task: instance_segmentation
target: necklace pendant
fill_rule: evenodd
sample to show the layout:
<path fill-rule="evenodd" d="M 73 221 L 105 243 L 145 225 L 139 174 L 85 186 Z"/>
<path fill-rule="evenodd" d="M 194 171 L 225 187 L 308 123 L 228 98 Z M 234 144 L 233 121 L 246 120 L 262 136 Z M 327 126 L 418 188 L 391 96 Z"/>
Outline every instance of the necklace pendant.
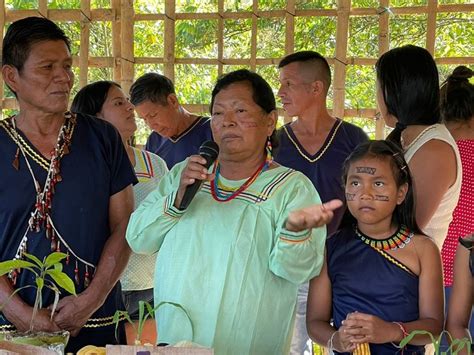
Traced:
<path fill-rule="evenodd" d="M 88 270 L 88 266 L 86 264 L 86 268 L 84 280 L 84 287 L 86 288 L 88 287 L 90 283 L 90 279 Z"/>
<path fill-rule="evenodd" d="M 76 263 L 74 271 L 75 277 L 74 276 L 75 280 L 75 282 L 78 286 L 80 283 L 79 270 L 78 266 L 78 262 L 76 259 Z"/>
<path fill-rule="evenodd" d="M 19 169 L 19 148 L 17 147 L 16 153 L 14 159 L 12 163 L 12 165 L 15 169 L 16 170 L 18 171 Z"/>
<path fill-rule="evenodd" d="M 62 180 L 62 178 L 60 174 L 58 173 L 55 177 L 56 182 L 61 182 Z"/>

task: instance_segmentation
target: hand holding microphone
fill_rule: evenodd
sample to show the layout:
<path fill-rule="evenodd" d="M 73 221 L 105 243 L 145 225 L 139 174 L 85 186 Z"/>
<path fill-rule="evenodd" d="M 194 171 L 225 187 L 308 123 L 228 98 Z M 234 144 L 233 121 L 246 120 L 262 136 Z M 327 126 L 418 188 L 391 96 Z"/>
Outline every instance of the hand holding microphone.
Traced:
<path fill-rule="evenodd" d="M 187 208 L 195 195 L 199 190 L 203 181 L 212 179 L 212 174 L 208 174 L 207 170 L 217 158 L 219 151 L 219 149 L 216 143 L 212 141 L 206 141 L 201 146 L 199 150 L 199 155 L 194 155 L 189 158 L 188 163 L 181 175 L 180 184 L 174 205 L 179 209 L 183 210 Z"/>

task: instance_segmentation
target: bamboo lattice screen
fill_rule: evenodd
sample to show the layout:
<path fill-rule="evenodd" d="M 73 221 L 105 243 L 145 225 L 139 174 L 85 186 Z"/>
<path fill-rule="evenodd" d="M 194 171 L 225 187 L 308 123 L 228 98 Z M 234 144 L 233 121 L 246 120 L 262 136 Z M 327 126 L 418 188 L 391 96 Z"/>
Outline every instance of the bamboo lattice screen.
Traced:
<path fill-rule="evenodd" d="M 306 9 L 299 6 L 302 1 L 290 0 L 280 9 L 260 9 L 258 0 L 246 0 L 252 7 L 244 11 L 230 11 L 226 7 L 227 0 L 214 0 L 216 12 L 178 12 L 175 0 L 163 0 L 161 13 L 145 13 L 135 12 L 133 0 L 110 0 L 109 8 L 91 8 L 91 0 L 81 0 L 79 9 L 48 9 L 48 0 L 39 0 L 37 9 L 21 10 L 9 9 L 4 0 L 0 0 L 0 30 L 3 37 L 6 26 L 13 21 L 29 16 L 43 16 L 57 22 L 72 22 L 80 24 L 79 50 L 74 56 L 73 64 L 79 74 L 77 80 L 80 88 L 88 82 L 88 72 L 96 68 L 110 68 L 110 79 L 118 81 L 127 92 L 135 77 L 137 65 L 160 65 L 164 74 L 174 80 L 177 65 L 203 65 L 216 67 L 218 76 L 230 66 L 245 66 L 254 70 L 262 66 L 276 66 L 281 57 L 265 58 L 258 57 L 259 39 L 259 31 L 258 22 L 264 19 L 277 19 L 284 23 L 282 38 L 284 43 L 284 54 L 307 48 L 299 48 L 295 43 L 295 21 L 303 19 L 332 18 L 336 20 L 335 43 L 335 54 L 327 58 L 333 69 L 332 100 L 333 115 L 340 117 L 357 117 L 375 119 L 376 107 L 347 107 L 346 102 L 347 97 L 348 69 L 352 66 L 374 66 L 377 57 L 353 57 L 348 51 L 348 44 L 350 33 L 350 21 L 355 18 L 373 16 L 378 23 L 378 31 L 377 56 L 390 49 L 390 22 L 393 16 L 424 16 L 426 35 L 424 39 L 424 45 L 435 57 L 437 63 L 443 65 L 474 64 L 474 55 L 457 57 L 436 57 L 435 48 L 437 37 L 437 18 L 443 14 L 452 13 L 467 14 L 468 19 L 463 26 L 471 26 L 474 32 L 474 3 L 452 4 L 439 3 L 435 0 L 425 0 L 425 4 L 420 6 L 391 7 L 390 0 L 379 0 L 378 7 L 369 8 L 351 7 L 351 0 L 337 0 L 333 9 Z M 216 22 L 217 56 L 203 58 L 181 57 L 176 56 L 176 21 L 208 20 Z M 159 22 L 163 24 L 163 50 L 160 56 L 152 57 L 136 57 L 134 47 L 135 43 L 134 32 L 135 25 L 140 22 Z M 250 35 L 250 54 L 248 58 L 234 58 L 225 56 L 225 26 L 227 20 L 243 20 L 251 22 Z M 110 56 L 90 56 L 90 41 L 93 25 L 98 22 L 107 22 L 111 24 L 112 52 Z M 15 99 L 6 95 L 5 90 L 0 90 L 0 100 L 3 109 L 16 109 Z M 206 112 L 208 108 L 208 101 L 190 104 L 185 102 L 187 108 L 195 112 Z M 383 138 L 384 126 L 382 120 L 376 120 L 376 138 Z"/>

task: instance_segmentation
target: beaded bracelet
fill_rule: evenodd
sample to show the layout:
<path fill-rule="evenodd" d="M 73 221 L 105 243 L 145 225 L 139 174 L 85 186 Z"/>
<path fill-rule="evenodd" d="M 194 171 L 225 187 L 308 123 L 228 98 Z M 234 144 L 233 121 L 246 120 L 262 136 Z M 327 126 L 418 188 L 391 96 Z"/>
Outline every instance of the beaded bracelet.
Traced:
<path fill-rule="evenodd" d="M 397 325 L 400 329 L 402 332 L 403 336 L 402 340 L 409 335 L 409 334 L 406 329 L 402 322 L 394 322 L 396 321 L 392 322 L 392 323 Z M 397 346 L 394 342 L 391 342 L 392 345 L 398 348 L 402 348 L 398 345 Z"/>

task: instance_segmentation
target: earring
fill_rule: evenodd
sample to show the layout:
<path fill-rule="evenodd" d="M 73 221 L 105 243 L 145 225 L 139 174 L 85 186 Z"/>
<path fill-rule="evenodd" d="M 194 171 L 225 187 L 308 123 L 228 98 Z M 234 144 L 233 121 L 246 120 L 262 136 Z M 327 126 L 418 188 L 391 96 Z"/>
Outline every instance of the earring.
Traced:
<path fill-rule="evenodd" d="M 267 139 L 266 148 L 267 157 L 266 158 L 266 162 L 267 166 L 270 166 L 273 161 L 273 156 L 272 154 L 273 150 L 271 142 L 270 135 Z"/>

